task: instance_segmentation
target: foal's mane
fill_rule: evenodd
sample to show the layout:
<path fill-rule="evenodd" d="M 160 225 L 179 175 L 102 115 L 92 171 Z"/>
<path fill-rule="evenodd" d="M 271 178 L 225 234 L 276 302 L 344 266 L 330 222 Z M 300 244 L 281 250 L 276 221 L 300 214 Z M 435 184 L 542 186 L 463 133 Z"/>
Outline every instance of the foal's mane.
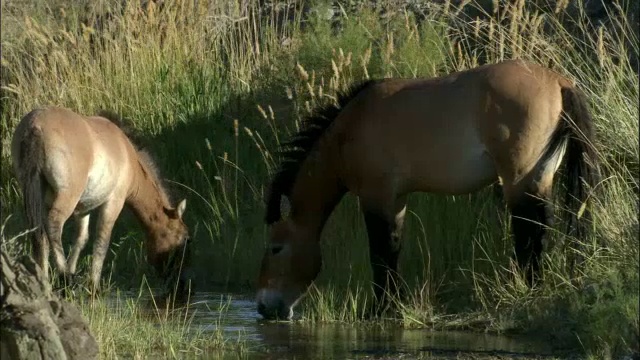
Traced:
<path fill-rule="evenodd" d="M 119 114 L 111 110 L 102 109 L 95 115 L 105 118 L 120 128 L 133 145 L 138 156 L 138 159 L 142 167 L 143 171 L 147 172 L 157 186 L 160 193 L 168 203 L 172 204 L 170 195 L 166 188 L 161 176 L 160 171 L 154 158 L 144 147 L 140 145 L 140 141 L 139 137 L 132 126 L 130 125 L 131 121 Z"/>
<path fill-rule="evenodd" d="M 333 103 L 329 103 L 317 109 L 303 121 L 303 128 L 287 142 L 281 144 L 279 153 L 282 157 L 280 167 L 274 176 L 269 187 L 267 195 L 265 223 L 271 224 L 281 219 L 280 207 L 281 195 L 289 196 L 298 173 L 302 165 L 314 148 L 316 144 L 331 125 L 340 112 L 342 108 L 362 91 L 378 80 L 367 80 L 360 83 L 354 84 L 349 90 L 337 94 L 337 108 Z"/>

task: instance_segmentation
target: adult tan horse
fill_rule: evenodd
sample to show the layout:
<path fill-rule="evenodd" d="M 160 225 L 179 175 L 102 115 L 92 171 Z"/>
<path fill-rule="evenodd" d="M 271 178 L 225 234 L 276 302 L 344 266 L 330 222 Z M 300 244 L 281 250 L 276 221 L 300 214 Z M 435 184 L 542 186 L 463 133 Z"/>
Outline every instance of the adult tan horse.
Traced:
<path fill-rule="evenodd" d="M 501 179 L 505 198 L 510 209 L 516 260 L 530 282 L 539 272 L 539 261 L 545 228 L 551 224 L 552 208 L 549 202 L 554 176 L 562 160 L 566 160 L 567 201 L 573 206 L 581 204 L 586 200 L 586 184 L 593 186 L 597 176 L 595 152 L 591 144 L 593 137 L 592 123 L 583 95 L 569 80 L 548 69 L 518 59 L 475 68 L 435 79 L 388 79 L 365 82 L 338 98 L 340 110 L 329 104 L 307 119 L 308 126 L 284 146 L 282 167 L 271 182 L 267 202 L 266 221 L 270 226 L 270 243 L 264 255 L 258 280 L 257 311 L 266 318 L 291 318 L 294 307 L 321 269 L 320 234 L 331 212 L 348 190 L 359 197 L 367 229 L 375 295 L 379 305 L 384 294 L 396 294 L 398 262 L 407 195 L 416 191 L 446 194 L 464 194 L 474 192 Z M 283 218 L 280 207 L 282 199 L 290 203 L 290 216 Z M 575 226 L 577 218 L 568 217 Z"/>
<path fill-rule="evenodd" d="M 30 228 L 36 228 L 33 245 L 37 262 L 47 275 L 48 271 L 49 245 L 53 247 L 57 269 L 64 276 L 75 274 L 78 258 L 88 239 L 90 214 L 94 210 L 98 210 L 97 237 L 94 244 L 91 277 L 92 289 L 98 290 L 103 265 L 114 224 L 125 204 L 129 206 L 143 227 L 147 237 L 146 246 L 148 260 L 165 280 L 173 279 L 179 270 L 178 266 L 186 266 L 182 254 L 187 251 L 188 229 L 182 220 L 187 200 L 183 200 L 174 208 L 171 204 L 154 163 L 146 152 L 138 150 L 118 125 L 116 116 L 82 116 L 66 108 L 49 107 L 33 110 L 22 118 L 15 131 L 12 141 L 12 158 L 15 172 L 22 188 L 25 210 Z M 77 238 L 67 262 L 61 240 L 63 225 L 72 215 L 76 221 Z M 186 280 L 181 272 L 178 283 L 178 292 L 183 293 Z"/>

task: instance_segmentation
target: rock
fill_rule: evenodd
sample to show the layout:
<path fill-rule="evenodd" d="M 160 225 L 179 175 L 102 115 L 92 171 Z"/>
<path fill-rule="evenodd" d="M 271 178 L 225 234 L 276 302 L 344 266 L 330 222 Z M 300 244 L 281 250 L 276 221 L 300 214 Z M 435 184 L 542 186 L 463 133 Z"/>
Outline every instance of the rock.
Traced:
<path fill-rule="evenodd" d="M 1 254 L 0 311 L 0 359 L 98 359 L 98 345 L 80 311 L 72 304 L 52 294 L 49 284 L 43 280 L 41 270 L 30 257 L 24 256 L 15 261 L 2 250 Z"/>

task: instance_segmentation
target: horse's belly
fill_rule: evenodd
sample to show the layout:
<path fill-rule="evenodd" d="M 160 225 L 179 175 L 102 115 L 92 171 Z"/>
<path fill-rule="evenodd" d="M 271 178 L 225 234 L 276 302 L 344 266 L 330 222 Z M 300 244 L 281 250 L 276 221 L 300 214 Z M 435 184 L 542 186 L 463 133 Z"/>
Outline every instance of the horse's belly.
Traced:
<path fill-rule="evenodd" d="M 498 175 L 493 163 L 486 153 L 478 157 L 462 159 L 458 162 L 444 165 L 433 178 L 431 186 L 437 187 L 440 192 L 452 194 L 465 194 L 477 191 L 487 186 L 497 180 Z"/>
<path fill-rule="evenodd" d="M 98 155 L 90 171 L 85 189 L 81 196 L 76 208 L 76 213 L 82 213 L 90 211 L 105 203 L 113 194 L 117 184 L 118 174 L 114 167 L 110 166 L 109 161 L 103 156 Z"/>
<path fill-rule="evenodd" d="M 420 164 L 412 168 L 413 182 L 412 191 L 424 191 L 451 194 L 467 194 L 483 188 L 496 181 L 498 176 L 494 163 L 483 144 L 474 139 L 458 146 L 454 146 L 449 149 L 444 148 L 439 151 L 435 151 L 424 157 Z"/>

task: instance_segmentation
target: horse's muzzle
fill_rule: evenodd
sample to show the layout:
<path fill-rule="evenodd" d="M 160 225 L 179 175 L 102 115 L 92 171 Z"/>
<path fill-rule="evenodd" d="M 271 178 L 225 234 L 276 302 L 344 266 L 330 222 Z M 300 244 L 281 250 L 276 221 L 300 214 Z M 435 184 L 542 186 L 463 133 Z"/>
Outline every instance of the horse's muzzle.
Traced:
<path fill-rule="evenodd" d="M 286 304 L 280 296 L 276 296 L 271 290 L 260 290 L 257 302 L 257 312 L 267 320 L 290 320 L 293 316 L 293 311 L 291 307 Z"/>
<path fill-rule="evenodd" d="M 293 313 L 291 309 L 287 307 L 283 304 L 275 308 L 269 308 L 260 302 L 257 307 L 257 310 L 260 315 L 262 315 L 265 320 L 291 320 Z"/>

